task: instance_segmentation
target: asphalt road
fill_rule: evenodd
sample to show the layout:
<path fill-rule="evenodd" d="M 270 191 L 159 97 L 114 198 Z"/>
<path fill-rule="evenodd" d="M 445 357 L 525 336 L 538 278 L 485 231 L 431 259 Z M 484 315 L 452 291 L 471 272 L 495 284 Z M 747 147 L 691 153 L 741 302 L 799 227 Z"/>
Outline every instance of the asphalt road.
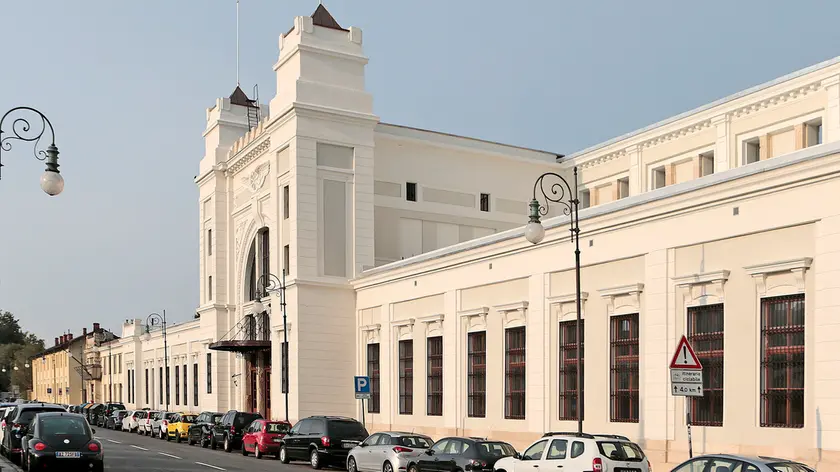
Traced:
<path fill-rule="evenodd" d="M 135 434 L 96 428 L 96 437 L 102 442 L 105 455 L 105 470 L 110 472 L 127 471 L 150 472 L 154 471 L 177 472 L 251 471 L 308 472 L 313 471 L 307 463 L 293 463 L 285 465 L 272 458 L 255 459 L 252 454 L 246 457 L 242 456 L 240 451 L 226 453 L 220 449 L 214 451 L 209 448 L 204 449 L 199 446 L 189 446 L 184 442 L 180 443 L 163 441 L 158 439 Z M 331 469 L 336 472 L 340 469 Z"/>

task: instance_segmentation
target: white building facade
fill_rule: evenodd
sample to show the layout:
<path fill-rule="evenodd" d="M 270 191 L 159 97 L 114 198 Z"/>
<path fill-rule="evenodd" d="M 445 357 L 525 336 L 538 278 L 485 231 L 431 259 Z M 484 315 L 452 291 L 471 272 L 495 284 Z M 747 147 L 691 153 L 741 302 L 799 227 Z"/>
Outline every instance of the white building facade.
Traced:
<path fill-rule="evenodd" d="M 362 31 L 342 28 L 321 5 L 311 17 L 297 17 L 291 30 L 280 37 L 276 95 L 267 106 L 254 103 L 239 89 L 207 110 L 206 147 L 198 172 L 201 288 L 197 319 L 167 329 L 168 359 L 165 363 L 161 332 L 146 333 L 140 320 L 127 321 L 121 338 L 109 347 L 121 356 L 123 391 L 133 391 L 129 406 L 160 408 L 167 362 L 170 382 L 183 387 L 169 409 L 257 411 L 272 418 L 296 420 L 314 414 L 362 415 L 351 390 L 353 375 L 371 375 L 375 397 L 365 408 L 369 429 L 411 429 L 434 435 L 480 435 L 506 440 L 520 448 L 547 430 L 573 430 L 578 411 L 574 385 L 574 257 L 566 218 L 552 205 L 545 241 L 535 247 L 521 237 L 535 178 L 546 172 L 580 176 L 584 361 L 584 429 L 626 435 L 640 442 L 656 467 L 677 462 L 686 456 L 685 410 L 694 413 L 694 450 L 771 454 L 836 466 L 840 461 L 840 373 L 840 322 L 834 320 L 840 298 L 840 203 L 833 197 L 840 189 L 840 60 L 829 61 L 569 156 L 383 123 L 373 114 L 372 97 L 365 89 Z M 669 356 L 686 333 L 706 366 L 707 396 L 690 404 L 670 395 Z M 272 277 L 285 280 L 286 323 L 278 294 L 262 290 Z M 283 339 L 288 339 L 288 412 L 285 405 Z M 253 308 L 256 300 L 269 309 L 263 315 Z"/>

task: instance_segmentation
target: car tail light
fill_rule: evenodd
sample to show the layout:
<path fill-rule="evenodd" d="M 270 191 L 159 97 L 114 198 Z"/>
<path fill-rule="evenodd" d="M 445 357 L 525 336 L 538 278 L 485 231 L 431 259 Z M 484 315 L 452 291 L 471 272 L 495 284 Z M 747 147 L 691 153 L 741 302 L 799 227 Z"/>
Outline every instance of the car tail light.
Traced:
<path fill-rule="evenodd" d="M 594 457 L 592 463 L 592 468 L 594 472 L 598 472 L 603 471 L 603 466 L 602 459 L 599 457 Z"/>
<path fill-rule="evenodd" d="M 235 434 L 236 432 L 235 426 L 233 425 L 231 425 L 230 429 L 230 433 Z"/>
<path fill-rule="evenodd" d="M 168 422 L 167 420 L 163 420 L 162 422 L 163 426 L 168 426 Z"/>
<path fill-rule="evenodd" d="M 321 437 L 321 442 L 322 446 L 326 447 L 330 447 L 330 439 L 328 436 L 325 436 Z"/>
<path fill-rule="evenodd" d="M 653 472 L 653 469 L 649 460 L 649 459 L 645 458 L 647 464 L 648 470 L 649 472 Z"/>
<path fill-rule="evenodd" d="M 393 448 L 393 451 L 396 453 L 404 453 L 413 452 L 413 449 L 408 448 L 400 446 L 397 446 Z"/>
<path fill-rule="evenodd" d="M 88 450 L 92 452 L 98 452 L 99 450 L 100 449 L 98 444 L 93 442 L 88 444 Z"/>
<path fill-rule="evenodd" d="M 44 443 L 40 442 L 39 442 L 34 445 L 34 449 L 37 451 L 42 451 L 46 449 L 46 445 Z"/>
<path fill-rule="evenodd" d="M 471 459 L 468 464 L 474 468 L 482 468 L 487 467 L 487 463 L 484 461 L 473 459 Z"/>
<path fill-rule="evenodd" d="M 12 429 L 18 429 L 22 428 L 23 425 L 19 423 L 14 423 L 12 427 Z"/>

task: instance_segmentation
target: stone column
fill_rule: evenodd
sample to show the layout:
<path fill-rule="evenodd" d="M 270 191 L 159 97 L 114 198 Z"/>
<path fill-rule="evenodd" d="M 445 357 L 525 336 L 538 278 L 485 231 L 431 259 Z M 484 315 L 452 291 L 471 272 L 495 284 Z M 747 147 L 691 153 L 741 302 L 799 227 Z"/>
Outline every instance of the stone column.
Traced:
<path fill-rule="evenodd" d="M 625 151 L 628 157 L 630 166 L 629 171 L 629 195 L 631 196 L 643 193 L 645 188 L 644 181 L 645 174 L 643 167 L 641 150 L 640 146 L 635 145 L 627 148 Z"/>
<path fill-rule="evenodd" d="M 716 138 L 714 151 L 715 167 L 715 172 L 719 172 L 727 170 L 734 165 L 731 161 L 730 152 L 730 117 L 727 115 L 722 115 L 712 119 L 711 125 L 716 128 Z"/>

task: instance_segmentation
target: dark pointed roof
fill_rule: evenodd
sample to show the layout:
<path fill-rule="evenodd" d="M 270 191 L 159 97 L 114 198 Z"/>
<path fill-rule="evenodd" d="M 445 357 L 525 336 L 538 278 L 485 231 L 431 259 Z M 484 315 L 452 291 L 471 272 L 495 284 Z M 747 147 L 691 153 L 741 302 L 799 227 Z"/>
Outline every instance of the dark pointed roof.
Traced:
<path fill-rule="evenodd" d="M 232 104 L 244 106 L 254 106 L 254 100 L 249 99 L 242 89 L 237 85 L 237 86 L 229 98 Z"/>
<path fill-rule="evenodd" d="M 319 26 L 334 29 L 340 30 L 347 31 L 346 29 L 342 28 L 339 24 L 323 5 L 324 4 L 319 4 L 319 5 L 311 16 L 313 20 L 313 24 Z"/>

